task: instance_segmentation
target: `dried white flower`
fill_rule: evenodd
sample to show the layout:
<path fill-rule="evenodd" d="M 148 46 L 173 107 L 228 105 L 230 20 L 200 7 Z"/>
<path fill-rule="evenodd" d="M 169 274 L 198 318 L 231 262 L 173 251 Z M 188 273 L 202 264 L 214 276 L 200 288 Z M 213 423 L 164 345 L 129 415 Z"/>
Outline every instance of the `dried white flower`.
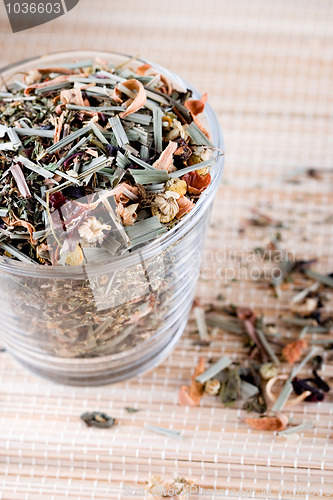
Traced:
<path fill-rule="evenodd" d="M 168 191 L 157 195 L 154 200 L 152 204 L 152 215 L 159 217 L 160 222 L 165 223 L 170 221 L 176 216 L 179 211 L 179 206 L 176 200 L 181 196 L 177 193 L 172 191 Z"/>
<path fill-rule="evenodd" d="M 96 219 L 93 215 L 80 225 L 78 229 L 80 237 L 84 239 L 89 244 L 99 243 L 101 244 L 105 236 L 103 232 L 105 230 L 110 230 L 111 226 L 102 223 Z"/>
<path fill-rule="evenodd" d="M 40 72 L 36 69 L 33 69 L 27 73 L 24 79 L 25 83 L 25 84 L 29 86 L 34 84 L 40 82 L 42 76 Z"/>
<path fill-rule="evenodd" d="M 167 135 L 165 140 L 168 141 L 172 141 L 179 137 L 180 137 L 185 140 L 187 140 L 188 136 L 188 134 L 186 130 L 179 120 L 175 119 L 173 119 L 171 125 L 172 129 Z"/>
<path fill-rule="evenodd" d="M 318 306 L 318 298 L 313 297 L 315 298 L 308 297 L 304 302 L 300 304 L 290 304 L 290 310 L 294 313 L 296 313 L 302 317 L 307 317 L 311 315 L 316 309 Z"/>
<path fill-rule="evenodd" d="M 194 481 L 182 477 L 178 477 L 171 481 L 167 481 L 163 480 L 161 476 L 154 475 L 146 485 L 147 490 L 148 498 L 152 499 L 163 498 L 176 498 L 180 500 L 188 497 L 188 493 L 191 492 L 191 488 L 194 484 Z"/>
<path fill-rule="evenodd" d="M 202 161 L 209 161 L 212 156 L 212 152 L 208 149 L 207 149 L 202 146 L 195 146 L 193 149 L 193 154 L 198 156 L 200 157 Z"/>

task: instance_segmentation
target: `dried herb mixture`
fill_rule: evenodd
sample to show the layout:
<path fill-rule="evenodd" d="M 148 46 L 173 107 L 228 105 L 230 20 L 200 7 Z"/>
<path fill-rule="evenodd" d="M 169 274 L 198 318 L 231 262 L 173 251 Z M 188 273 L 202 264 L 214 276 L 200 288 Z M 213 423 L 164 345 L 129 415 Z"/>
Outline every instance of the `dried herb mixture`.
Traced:
<path fill-rule="evenodd" d="M 209 171 L 214 162 L 212 155 L 214 147 L 207 131 L 197 116 L 203 112 L 207 98 L 206 94 L 199 100 L 191 99 L 191 91 L 177 87 L 165 76 L 147 64 L 138 65 L 132 60 L 118 67 L 100 60 L 64 65 L 60 67 L 34 69 L 23 75 L 23 80 L 8 83 L 0 93 L 0 160 L 1 172 L 0 209 L 0 254 L 22 261 L 50 265 L 76 265 L 122 254 L 157 237 L 172 227 L 193 208 L 201 194 L 210 185 L 211 177 Z"/>
<path fill-rule="evenodd" d="M 267 286 L 281 287 L 287 277 L 296 283 L 297 292 L 292 298 L 289 305 L 290 315 L 280 317 L 279 321 L 281 330 L 287 324 L 296 331 L 294 338 L 286 343 L 274 324 L 270 324 L 248 307 L 238 307 L 234 305 L 201 304 L 199 299 L 195 300 L 193 310 L 201 346 L 209 346 L 214 340 L 212 328 L 236 335 L 244 339 L 248 354 L 247 358 L 234 360 L 227 356 L 223 356 L 215 362 L 209 359 L 210 365 L 205 369 L 205 357 L 200 357 L 197 365 L 194 369 L 190 385 L 181 385 L 178 395 L 178 403 L 183 406 L 199 406 L 203 395 L 216 396 L 224 406 L 241 408 L 247 412 L 257 412 L 260 417 L 244 417 L 242 421 L 257 430 L 276 431 L 281 435 L 286 437 L 313 428 L 313 422 L 307 422 L 297 425 L 290 425 L 289 417 L 282 412 L 285 408 L 305 402 L 317 403 L 331 396 L 331 381 L 324 380 L 320 372 L 327 355 L 332 349 L 333 318 L 329 307 L 333 285 L 332 274 L 320 274 L 310 268 L 317 260 L 285 260 L 281 262 L 282 276 L 279 282 L 269 282 Z M 311 369 L 307 376 L 299 376 L 304 371 L 308 369 L 311 363 Z M 289 373 L 282 373 L 283 366 L 286 362 Z M 300 280 L 305 280 L 305 286 L 298 290 Z M 223 301 L 225 297 L 218 295 L 217 300 Z M 316 354 L 321 345 L 321 354 Z M 316 334 L 315 338 L 311 338 L 311 334 Z"/>

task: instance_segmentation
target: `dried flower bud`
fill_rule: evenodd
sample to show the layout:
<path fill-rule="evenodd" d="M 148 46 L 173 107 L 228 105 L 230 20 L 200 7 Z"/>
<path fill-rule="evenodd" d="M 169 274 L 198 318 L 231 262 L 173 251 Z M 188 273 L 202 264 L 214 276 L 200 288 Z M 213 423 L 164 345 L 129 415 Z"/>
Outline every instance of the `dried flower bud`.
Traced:
<path fill-rule="evenodd" d="M 74 250 L 64 256 L 65 264 L 69 266 L 74 266 L 82 264 L 83 260 L 83 253 L 81 247 L 77 244 Z"/>
<path fill-rule="evenodd" d="M 276 335 L 278 332 L 278 330 L 275 325 L 266 325 L 266 330 L 267 334 L 274 335 Z"/>
<path fill-rule="evenodd" d="M 84 239 L 88 244 L 102 243 L 105 235 L 104 236 L 103 230 L 110 230 L 111 226 L 102 223 L 93 216 L 89 218 L 79 226 L 78 230 L 80 237 Z"/>
<path fill-rule="evenodd" d="M 220 382 L 216 379 L 209 379 L 205 384 L 205 393 L 209 394 L 210 395 L 217 395 L 219 391 L 220 387 Z"/>
<path fill-rule="evenodd" d="M 187 140 L 188 136 L 188 134 L 186 130 L 182 124 L 177 119 L 173 119 L 171 125 L 172 129 L 171 130 L 167 135 L 165 139 L 167 141 L 173 141 L 180 136 L 183 140 Z"/>
<path fill-rule="evenodd" d="M 160 222 L 165 223 L 170 222 L 176 216 L 179 211 L 179 207 L 177 201 L 179 194 L 175 192 L 171 191 L 166 191 L 165 193 L 159 194 L 156 196 L 152 204 L 152 215 L 159 217 Z"/>
<path fill-rule="evenodd" d="M 24 78 L 25 84 L 29 86 L 30 85 L 40 82 L 42 75 L 37 69 L 33 69 L 26 74 Z"/>
<path fill-rule="evenodd" d="M 170 179 L 166 184 L 166 191 L 172 191 L 177 193 L 181 196 L 185 194 L 187 190 L 187 186 L 186 182 L 177 178 L 178 179 Z"/>
<path fill-rule="evenodd" d="M 166 114 L 166 115 L 162 117 L 162 126 L 165 127 L 171 127 L 173 119 L 172 117 Z"/>
<path fill-rule="evenodd" d="M 77 178 L 79 174 L 74 170 L 70 170 L 67 172 L 67 176 L 68 175 L 74 178 Z"/>
<path fill-rule="evenodd" d="M 277 376 L 278 372 L 277 367 L 271 362 L 267 362 L 269 363 L 265 363 L 260 366 L 260 373 L 261 377 L 265 380 L 268 380 L 276 376 Z"/>

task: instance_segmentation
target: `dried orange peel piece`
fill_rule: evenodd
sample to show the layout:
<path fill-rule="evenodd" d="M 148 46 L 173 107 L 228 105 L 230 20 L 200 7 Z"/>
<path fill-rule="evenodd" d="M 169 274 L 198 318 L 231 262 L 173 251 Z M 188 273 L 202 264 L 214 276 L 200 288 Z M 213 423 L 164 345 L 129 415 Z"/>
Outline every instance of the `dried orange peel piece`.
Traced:
<path fill-rule="evenodd" d="M 204 111 L 205 103 L 206 103 L 208 98 L 207 93 L 206 93 L 202 95 L 202 97 L 198 100 L 190 99 L 186 101 L 185 100 L 184 106 L 190 111 L 192 118 L 194 122 L 201 131 L 205 134 L 208 139 L 210 139 L 210 135 L 197 117 L 197 115 L 203 112 Z"/>
<path fill-rule="evenodd" d="M 140 76 L 145 76 L 146 72 L 151 68 L 151 65 L 147 63 L 145 63 L 141 65 L 136 69 L 136 73 Z"/>
<path fill-rule="evenodd" d="M 29 85 L 29 86 L 25 88 L 24 93 L 25 95 L 29 95 L 31 93 L 36 89 L 45 88 L 52 85 L 69 81 L 70 77 L 70 75 L 62 75 L 60 76 L 55 78 L 47 81 L 45 82 Z"/>
<path fill-rule="evenodd" d="M 147 99 L 146 92 L 141 82 L 135 79 L 131 79 L 122 83 L 121 85 L 131 91 L 136 93 L 136 97 L 127 102 L 131 102 L 130 103 L 125 111 L 120 113 L 118 117 L 123 118 L 137 111 L 143 107 Z M 114 89 L 112 97 L 115 102 L 123 103 L 121 90 L 118 85 Z"/>
<path fill-rule="evenodd" d="M 303 339 L 299 339 L 295 341 L 288 344 L 283 348 L 282 353 L 282 354 L 284 358 L 288 363 L 293 364 L 299 360 L 302 355 L 304 351 L 308 346 L 307 340 Z"/>
<path fill-rule="evenodd" d="M 159 158 L 154 162 L 152 166 L 157 169 L 167 171 L 168 173 L 176 170 L 173 164 L 173 155 L 178 148 L 178 144 L 175 142 L 170 141 L 168 145 L 161 154 Z"/>
<path fill-rule="evenodd" d="M 64 122 L 65 114 L 65 112 L 62 112 L 60 116 L 58 118 L 54 116 L 52 121 L 54 126 L 55 126 L 54 137 L 54 143 L 55 143 L 59 142 L 61 135 L 62 130 Z"/>
<path fill-rule="evenodd" d="M 77 70 L 64 67 L 50 67 L 48 68 L 38 68 L 37 70 L 40 74 L 44 74 L 55 73 L 66 75 L 75 75 L 77 74 Z"/>
<path fill-rule="evenodd" d="M 126 181 L 119 184 L 113 190 L 116 203 L 121 203 L 125 206 L 129 201 L 130 199 L 136 202 L 139 198 L 139 189 L 137 186 L 133 186 Z"/>
<path fill-rule="evenodd" d="M 207 188 L 211 181 L 211 177 L 209 173 L 205 174 L 202 175 L 197 173 L 197 171 L 193 171 L 185 174 L 182 178 L 186 183 L 187 185 L 188 192 L 195 195 L 199 195 L 200 194 Z"/>
<path fill-rule="evenodd" d="M 190 211 L 191 211 L 195 204 L 185 196 L 184 195 L 177 199 L 178 207 L 179 205 L 179 210 L 176 216 L 177 219 L 181 218 L 184 215 Z"/>
<path fill-rule="evenodd" d="M 190 99 L 185 101 L 184 105 L 191 113 L 191 114 L 196 116 L 204 111 L 205 103 L 206 103 L 208 98 L 207 93 L 206 93 L 202 95 L 202 97 L 198 100 Z"/>
<path fill-rule="evenodd" d="M 285 429 L 288 423 L 289 419 L 286 415 L 282 414 L 277 415 L 272 417 L 265 417 L 257 418 L 247 417 L 242 420 L 252 428 L 258 430 L 273 431 L 277 431 L 279 432 Z"/>
<path fill-rule="evenodd" d="M 134 225 L 134 223 L 137 217 L 136 211 L 138 207 L 138 204 L 132 204 L 128 206 L 125 206 L 121 203 L 119 203 L 117 207 L 117 214 L 121 217 L 122 221 L 125 226 Z"/>
<path fill-rule="evenodd" d="M 30 237 L 30 242 L 32 245 L 36 245 L 37 241 L 33 239 L 33 234 L 35 231 L 35 227 L 27 221 L 19 219 L 15 216 L 16 220 L 14 221 L 10 221 L 8 217 L 2 217 L 3 220 L 7 225 L 15 227 L 18 226 L 23 227 L 28 230 Z"/>
<path fill-rule="evenodd" d="M 80 106 L 89 106 L 90 104 L 88 100 L 89 99 L 83 99 L 82 93 L 80 88 L 75 88 L 71 89 L 61 90 L 60 97 L 61 103 L 66 104 L 72 104 Z"/>
<path fill-rule="evenodd" d="M 160 90 L 168 95 L 171 95 L 173 90 L 173 85 L 170 79 L 165 75 L 152 68 L 150 64 L 146 63 L 136 68 L 136 73 L 140 76 L 157 76 L 157 74 L 160 78 L 160 80 L 163 84 L 163 87 L 158 90 Z"/>
<path fill-rule="evenodd" d="M 181 406 L 198 406 L 200 402 L 203 392 L 204 384 L 196 382 L 196 378 L 200 375 L 205 371 L 205 365 L 204 358 L 200 358 L 197 366 L 196 367 L 192 376 L 191 385 L 189 386 L 181 386 L 178 396 L 178 401 Z"/>
<path fill-rule="evenodd" d="M 198 116 L 192 115 L 193 121 L 205 136 L 209 139 L 210 139 L 210 134 L 208 132 L 197 117 Z"/>

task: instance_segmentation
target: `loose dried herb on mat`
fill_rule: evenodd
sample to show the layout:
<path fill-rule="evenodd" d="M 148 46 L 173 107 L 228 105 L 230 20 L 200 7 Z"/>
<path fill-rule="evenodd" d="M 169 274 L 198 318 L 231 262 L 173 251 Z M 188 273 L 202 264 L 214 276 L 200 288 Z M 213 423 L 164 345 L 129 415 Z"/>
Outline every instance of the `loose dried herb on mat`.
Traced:
<path fill-rule="evenodd" d="M 177 87 L 165 76 L 147 64 L 131 68 L 133 62 L 117 67 L 99 60 L 79 69 L 79 63 L 62 67 L 32 69 L 23 76 L 23 82 L 9 83 L 5 92 L 0 92 L 0 175 L 1 179 L 0 202 L 0 254 L 23 261 L 49 265 L 74 265 L 101 260 L 125 253 L 156 238 L 172 227 L 190 211 L 211 181 L 209 170 L 214 163 L 213 153 L 214 147 L 207 132 L 197 115 L 203 112 L 207 98 L 206 94 L 199 100 L 191 99 L 191 91 Z"/>
<path fill-rule="evenodd" d="M 116 423 L 116 419 L 104 413 L 97 411 L 93 411 L 95 412 L 87 412 L 83 413 L 80 417 L 86 424 L 88 427 L 107 428 L 113 427 Z"/>
<path fill-rule="evenodd" d="M 308 269 L 313 262 L 296 261 L 288 273 L 300 273 L 313 281 L 293 295 L 289 307 L 292 316 L 278 318 L 284 324 L 289 323 L 293 329 L 301 328 L 297 338 L 284 343 L 281 335 L 276 338 L 276 331 L 271 324 L 265 324 L 264 317 L 258 317 L 252 309 L 233 305 L 225 306 L 210 304 L 203 306 L 197 298 L 194 303 L 194 316 L 196 320 L 199 337 L 204 337 L 208 345 L 215 340 L 209 328 L 220 329 L 243 338 L 249 351 L 249 359 L 231 360 L 227 355 L 210 364 L 206 371 L 204 358 L 200 357 L 199 364 L 195 367 L 190 386 L 181 386 L 178 396 L 179 404 L 185 406 L 198 406 L 204 394 L 218 397 L 224 406 L 233 406 L 240 407 L 247 411 L 254 411 L 261 414 L 260 418 L 247 417 L 242 420 L 253 428 L 260 430 L 276 431 L 285 437 L 311 428 L 313 424 L 309 422 L 296 426 L 287 428 L 289 418 L 281 412 L 285 406 L 291 406 L 304 402 L 315 402 L 322 401 L 331 388 L 330 384 L 318 373 L 323 363 L 323 356 L 315 355 L 318 349 L 310 344 L 330 345 L 333 321 L 329 308 L 325 309 L 325 304 L 330 302 L 329 290 L 332 286 L 331 275 L 323 275 Z M 302 379 L 298 374 L 312 361 L 312 375 Z M 280 364 L 286 361 L 290 366 L 290 374 L 280 373 Z M 280 381 L 284 382 L 277 395 L 271 390 Z M 310 340 L 305 339 L 313 332 L 317 338 Z"/>

